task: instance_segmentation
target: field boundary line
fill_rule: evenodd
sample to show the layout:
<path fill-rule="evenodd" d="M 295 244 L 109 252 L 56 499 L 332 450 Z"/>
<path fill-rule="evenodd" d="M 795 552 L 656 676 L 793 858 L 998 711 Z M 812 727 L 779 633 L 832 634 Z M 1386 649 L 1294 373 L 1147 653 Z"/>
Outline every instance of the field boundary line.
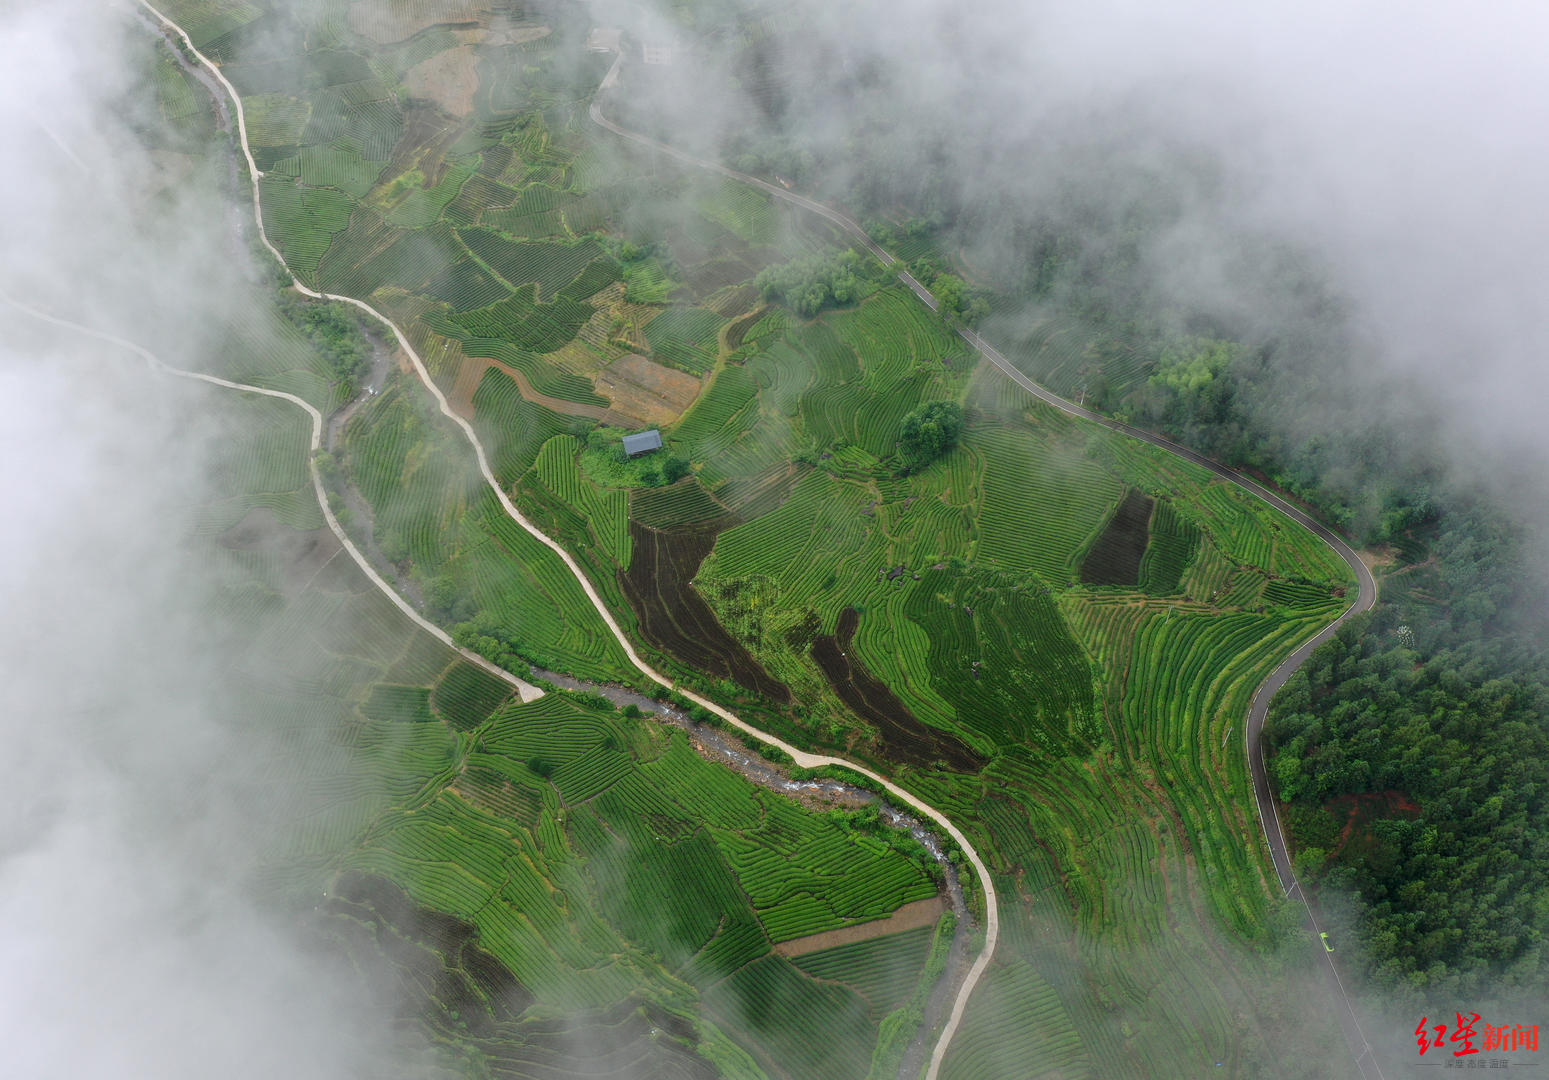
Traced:
<path fill-rule="evenodd" d="M 746 722 L 728 710 L 692 690 L 679 687 L 645 663 L 637 653 L 586 574 L 568 551 L 522 515 L 492 473 L 485 450 L 471 424 L 452 409 L 445 395 L 435 383 L 423 361 L 398 325 L 361 299 L 311 290 L 292 273 L 283 256 L 268 239 L 263 225 L 259 183 L 262 175 L 248 146 L 242 98 L 216 65 L 196 49 L 186 31 L 146 0 L 138 2 L 181 38 L 192 55 L 212 72 L 230 96 L 236 111 L 241 149 L 247 161 L 253 193 L 254 218 L 260 240 L 291 276 L 293 287 L 306 296 L 349 303 L 373 316 L 391 329 L 422 382 L 435 399 L 442 413 L 459 426 L 472 446 L 483 477 L 511 519 L 560 558 L 571 571 L 632 664 L 651 681 L 679 693 L 741 731 L 789 755 L 800 768 L 842 767 L 864 777 L 936 823 L 959 846 L 979 877 L 985 904 L 985 943 L 968 972 L 932 1054 L 926 1080 L 935 1080 L 944 1054 L 961 1021 L 967 1000 L 993 955 L 999 936 L 998 898 L 988 868 L 962 831 L 943 813 L 880 774 L 842 758 L 806 752 Z M 315 439 L 320 439 L 320 413 L 299 398 L 291 398 L 313 413 Z M 241 386 L 192 373 L 187 373 L 222 385 Z M 617 59 L 603 82 L 617 76 Z M 321 481 L 313 464 L 314 480 L 321 496 Z M 280 392 L 259 390 L 273 396 L 291 397 Z"/>
<path fill-rule="evenodd" d="M 1252 788 L 1273 869 L 1285 890 L 1298 883 L 1290 863 L 1283 826 L 1269 785 L 1260 737 L 1270 700 L 1313 651 L 1350 618 L 1372 608 L 1378 587 L 1368 567 L 1342 538 L 1295 505 L 1260 483 L 1191 449 L 1161 436 L 1100 414 L 1058 396 L 1032 380 L 969 327 L 959 327 L 957 333 L 970 346 L 1017 385 L 1053 408 L 1157 447 L 1201 467 L 1248 492 L 1314 534 L 1338 555 L 1354 574 L 1358 584 L 1358 597 L 1337 617 L 1296 650 L 1255 690 L 1244 734 Z M 600 100 L 594 96 L 588 116 L 603 129 L 683 162 L 753 187 L 832 222 L 861 243 L 882 265 L 897 270 L 897 278 L 933 313 L 940 309 L 935 296 L 849 216 L 817 201 L 620 126 L 603 115 Z M 1340 1022 L 1363 1077 L 1367 1076 L 1367 1060 L 1379 1080 L 1384 1076 L 1332 960 L 1315 935 L 1314 944 L 1331 983 L 1345 1006 Z M 616 85 L 624 54 L 616 50 L 615 59 L 598 88 L 598 95 Z M 1301 890 L 1307 925 L 1316 932 L 1316 921 L 1305 889 Z M 934 1056 L 927 1080 L 935 1080 L 940 1056 Z"/>
<path fill-rule="evenodd" d="M 330 529 L 369 580 L 421 629 L 429 633 L 469 662 L 473 663 L 512 686 L 524 703 L 542 696 L 544 691 L 467 649 L 458 646 L 448 633 L 419 614 L 376 570 L 343 529 L 330 507 L 315 456 L 321 448 L 323 417 L 318 409 L 300 397 L 283 391 L 235 382 L 208 374 L 172 367 L 145 348 L 124 338 L 55 316 L 16 299 L 0 288 L 0 301 L 36 319 L 113 345 L 133 353 L 145 361 L 150 370 L 241 392 L 257 394 L 287 401 L 306 410 L 312 425 L 308 458 L 308 467 L 318 504 Z"/>

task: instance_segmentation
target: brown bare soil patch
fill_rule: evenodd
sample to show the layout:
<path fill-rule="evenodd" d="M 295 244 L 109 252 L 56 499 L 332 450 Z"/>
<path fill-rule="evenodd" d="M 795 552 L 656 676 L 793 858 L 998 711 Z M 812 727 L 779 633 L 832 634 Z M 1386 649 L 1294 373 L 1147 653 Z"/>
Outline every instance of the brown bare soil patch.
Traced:
<path fill-rule="evenodd" d="M 618 574 L 623 593 L 638 619 L 642 636 L 654 647 L 715 678 L 729 679 L 747 689 L 777 703 L 788 704 L 793 699 L 788 688 L 768 673 L 738 640 L 732 637 L 691 583 L 704 559 L 712 551 L 717 533 L 738 519 L 728 517 L 673 530 L 655 530 L 630 520 L 633 556 L 629 569 Z"/>
<path fill-rule="evenodd" d="M 349 8 L 346 18 L 351 30 L 378 44 L 388 44 L 402 41 L 431 26 L 480 22 L 488 16 L 487 6 L 462 0 L 360 0 Z"/>
<path fill-rule="evenodd" d="M 694 402 L 702 387 L 702 380 L 685 373 L 662 365 L 636 354 L 629 354 L 616 360 L 598 374 L 594 383 L 598 392 L 609 398 L 615 411 L 638 422 L 635 426 L 672 424 Z"/>
<path fill-rule="evenodd" d="M 1327 803 L 1326 807 L 1337 816 L 1345 814 L 1345 821 L 1336 845 L 1330 853 L 1330 858 L 1336 856 L 1362 831 L 1374 821 L 1393 817 L 1416 818 L 1423 811 L 1421 806 L 1399 791 L 1389 790 L 1384 792 L 1350 794 L 1339 796 Z"/>
<path fill-rule="evenodd" d="M 869 672 L 853 653 L 853 641 L 860 615 L 854 608 L 847 608 L 840 614 L 834 635 L 819 635 L 812 640 L 811 654 L 835 692 L 855 714 L 877 728 L 886 756 L 891 760 L 927 767 L 938 761 L 943 761 L 959 772 L 975 773 L 984 767 L 983 760 L 959 740 L 920 721 L 884 683 Z"/>
<path fill-rule="evenodd" d="M 474 96 L 478 86 L 475 50 L 470 46 L 465 45 L 440 52 L 412 68 L 405 76 L 405 82 L 411 95 L 419 99 L 431 101 L 452 117 L 462 118 L 472 110 Z"/>
<path fill-rule="evenodd" d="M 1396 565 L 1398 561 L 1398 555 L 1394 547 L 1388 543 L 1366 548 L 1357 551 L 1357 555 L 1370 571 L 1375 571 Z"/>
<path fill-rule="evenodd" d="M 773 946 L 774 954 L 790 958 L 935 924 L 946 908 L 941 896 L 906 903 L 888 917 L 793 939 Z"/>
<path fill-rule="evenodd" d="M 1149 539 L 1149 522 L 1155 502 L 1144 493 L 1130 489 L 1102 532 L 1093 543 L 1081 565 L 1080 580 L 1085 584 L 1134 586 L 1138 583 L 1140 564 Z"/>
<path fill-rule="evenodd" d="M 280 522 L 272 511 L 262 506 L 249 509 L 241 520 L 218 538 L 219 545 L 233 550 L 270 552 L 280 556 L 281 591 L 288 596 L 298 594 L 341 549 L 339 541 L 327 527 L 300 532 Z"/>

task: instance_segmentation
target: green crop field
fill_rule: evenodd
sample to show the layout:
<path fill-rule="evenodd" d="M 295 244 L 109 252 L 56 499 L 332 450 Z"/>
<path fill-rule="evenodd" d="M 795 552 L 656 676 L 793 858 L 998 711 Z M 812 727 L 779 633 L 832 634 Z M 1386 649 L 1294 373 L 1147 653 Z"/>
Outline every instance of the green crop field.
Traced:
<path fill-rule="evenodd" d="M 1273 953 L 1278 908 L 1249 790 L 1241 727 L 1254 687 L 1354 595 L 1343 564 L 1312 535 L 1223 480 L 1174 456 L 1046 407 L 986 366 L 908 291 L 876 274 L 850 303 L 806 320 L 763 304 L 751 282 L 764 265 L 846 247 L 830 229 L 730 180 L 706 177 L 589 124 L 585 105 L 611 58 L 588 54 L 581 10 L 473 12 L 433 2 L 277 14 L 264 4 L 176 0 L 167 11 L 216 52 L 247 100 L 266 231 L 302 282 L 369 301 L 398 323 L 486 448 L 496 480 L 529 517 L 569 549 L 649 663 L 801 745 L 865 760 L 954 817 L 991 866 L 1002 901 L 1003 950 L 973 1000 L 943 1076 L 1298 1076 L 1281 1002 L 1295 965 Z M 285 596 L 270 647 L 329 653 L 318 688 L 261 691 L 272 708 L 291 710 L 289 768 L 327 795 L 274 872 L 276 888 L 310 904 L 333 883 L 332 923 L 344 940 L 391 911 L 439 913 L 441 933 L 411 940 L 454 988 L 435 1030 L 501 1075 L 553 1052 L 546 1027 L 561 1015 L 616 1032 L 647 1073 L 861 1079 L 913 1037 L 930 935 L 910 932 L 786 960 L 772 945 L 879 917 L 938 888 L 913 855 L 855 825 L 764 791 L 696 754 L 686 738 L 562 693 L 522 706 L 496 681 L 422 638 L 342 563 Z M 401 368 L 353 413 L 327 463 L 345 526 L 432 619 L 501 659 L 607 684 L 638 676 L 563 562 L 504 514 L 461 437 Z M 266 402 L 218 468 L 231 493 L 202 511 L 199 532 L 221 536 L 257 509 L 288 530 L 319 528 L 304 468 L 305 424 Z M 210 369 L 339 408 L 347 391 L 258 294 L 233 305 L 231 342 Z M 1134 351 L 1053 320 L 1029 329 L 1026 353 L 1055 390 L 1077 393 L 1092 369 L 1137 381 L 1147 368 Z M 907 472 L 898 451 L 905 416 L 943 400 L 964 406 L 963 437 L 936 460 Z M 597 426 L 661 429 L 667 446 L 645 464 L 587 469 L 587 434 Z M 408 92 L 412 72 L 466 49 L 475 90 L 455 107 Z M 170 68 L 153 80 L 163 117 L 187 125 L 193 86 Z M 226 547 L 220 557 L 231 579 L 280 573 L 275 555 Z M 465 17 L 524 40 L 466 44 L 449 28 Z M 262 590 L 234 583 L 232 610 L 264 610 Z M 642 382 L 625 392 L 605 375 L 628 357 Z"/>
<path fill-rule="evenodd" d="M 429 969 L 425 1018 L 448 1068 L 506 1072 L 533 1057 L 553 1057 L 552 1024 L 561 1017 L 579 1039 L 594 1033 L 653 1074 L 711 1077 L 734 1061 L 778 1061 L 781 1076 L 823 1078 L 832 1055 L 865 1072 L 886 1007 L 914 989 L 925 945 L 915 934 L 911 959 L 885 947 L 833 952 L 815 975 L 771 954 L 772 941 L 884 916 L 907 901 L 937 894 L 932 865 L 922 852 L 876 839 L 844 813 L 811 811 L 695 754 L 683 733 L 622 716 L 600 699 L 553 693 L 524 706 L 498 681 L 410 625 L 343 557 L 293 570 L 295 553 L 333 542 L 317 515 L 291 523 L 252 517 L 272 496 L 311 497 L 301 412 L 284 402 L 201 389 L 225 429 L 210 506 L 199 513 L 200 567 L 213 576 L 212 602 L 254 639 L 243 659 L 256 675 L 240 680 L 232 712 L 253 726 L 248 738 L 269 782 L 291 791 L 284 842 L 262 870 L 263 887 L 281 901 L 315 910 L 314 930 L 347 952 L 376 950 L 377 933 L 394 935 L 394 959 L 413 980 Z M 387 485 L 393 468 L 429 469 L 438 486 L 460 487 L 438 467 L 434 438 L 391 388 L 366 412 L 348 453 L 363 455 L 362 486 Z M 845 1018 L 820 1055 L 810 1048 L 810 1024 L 838 1008 Z M 592 1075 L 596 1065 L 572 1048 L 545 1075 Z M 417 495 L 403 514 L 434 514 L 437 503 Z M 388 499 L 375 520 L 390 520 L 398 504 Z M 543 458 L 561 457 L 564 435 Z M 770 987 L 786 1007 L 770 1008 Z"/>

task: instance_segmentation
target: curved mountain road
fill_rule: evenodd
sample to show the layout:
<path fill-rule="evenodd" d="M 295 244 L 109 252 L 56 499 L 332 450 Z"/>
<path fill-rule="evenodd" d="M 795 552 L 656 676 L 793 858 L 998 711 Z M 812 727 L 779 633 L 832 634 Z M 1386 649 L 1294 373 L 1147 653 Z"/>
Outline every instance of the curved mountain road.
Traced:
<path fill-rule="evenodd" d="M 1319 645 L 1330 638 L 1347 619 L 1371 609 L 1378 589 L 1369 568 L 1340 536 L 1267 487 L 1185 446 L 1072 403 L 1034 382 L 974 331 L 962 327 L 958 335 L 1012 381 L 1055 409 L 1158 447 L 1214 473 L 1265 502 L 1321 539 L 1346 563 L 1358 582 L 1358 596 L 1343 613 L 1297 648 L 1255 691 L 1245 726 L 1245 745 L 1255 801 L 1273 867 L 1285 895 L 1301 890 L 1290 863 L 1285 832 L 1268 779 L 1261 738 L 1269 704 L 1276 693 Z M 898 260 L 874 242 L 856 221 L 839 211 L 761 179 L 696 156 L 614 123 L 603 114 L 600 101 L 594 98 L 588 113 L 591 119 L 606 130 L 678 160 L 753 187 L 817 215 L 840 227 L 887 267 L 898 267 Z M 1329 952 L 1321 945 L 1316 917 L 1303 891 L 1304 925 L 1312 934 L 1316 954 L 1338 1005 L 1341 1027 L 1364 1080 L 1385 1080 Z M 939 304 L 931 292 L 905 269 L 898 268 L 898 279 L 934 312 Z M 599 87 L 599 94 L 615 86 L 623 56 L 619 53 Z"/>
<path fill-rule="evenodd" d="M 420 615 L 377 571 L 344 531 L 330 507 L 320 473 L 313 457 L 321 447 L 324 424 L 321 412 L 302 398 L 286 392 L 235 382 L 206 374 L 172 367 L 141 346 L 120 337 L 56 316 L 17 300 L 0 289 L 0 302 L 36 319 L 119 347 L 142 358 L 151 370 L 228 389 L 286 400 L 308 413 L 312 426 L 308 467 L 318 504 L 331 531 L 370 581 L 397 607 L 420 628 L 457 652 L 464 658 L 513 686 L 523 702 L 534 700 L 545 692 L 474 653 L 457 645 L 446 632 Z"/>
<path fill-rule="evenodd" d="M 658 685 L 673 689 L 734 727 L 789 755 L 800 768 L 841 767 L 867 778 L 901 802 L 935 822 L 960 848 L 980 879 L 985 905 L 985 946 L 972 965 L 932 1054 L 926 1080 L 935 1080 L 947 1048 L 960 1023 L 968 999 L 993 954 L 999 933 L 998 898 L 986 865 L 963 832 L 942 813 L 892 781 L 864 767 L 841 758 L 807 752 L 749 724 L 716 703 L 688 689 L 677 686 L 642 660 L 585 573 L 570 553 L 521 514 L 492 473 L 484 447 L 469 422 L 454 411 L 402 330 L 391 320 L 361 299 L 341 295 L 321 293 L 308 287 L 292 274 L 292 286 L 307 296 L 351 304 L 373 316 L 392 331 L 423 385 L 432 394 L 442 413 L 461 429 L 474 451 L 482 475 L 509 518 L 563 560 L 634 667 Z M 261 242 L 288 273 L 288 263 L 266 235 L 262 219 L 259 181 L 262 175 L 248 145 L 242 98 L 216 65 L 197 50 L 185 30 L 145 0 L 139 3 L 182 39 L 190 53 L 218 79 L 233 102 L 238 122 L 239 144 L 249 167 L 255 221 Z M 285 397 L 307 408 L 314 415 L 314 446 L 321 438 L 321 417 L 308 403 L 276 391 L 257 390 L 268 395 Z M 197 378 L 242 389 L 249 389 L 204 375 Z M 320 477 L 313 468 L 314 481 L 322 497 Z M 132 345 L 143 356 L 150 355 Z"/>

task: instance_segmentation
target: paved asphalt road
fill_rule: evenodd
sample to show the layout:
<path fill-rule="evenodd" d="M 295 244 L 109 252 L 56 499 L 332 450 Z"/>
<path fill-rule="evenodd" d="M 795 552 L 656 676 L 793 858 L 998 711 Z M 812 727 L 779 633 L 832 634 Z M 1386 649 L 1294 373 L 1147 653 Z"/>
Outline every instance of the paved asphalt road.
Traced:
<path fill-rule="evenodd" d="M 1320 644 L 1332 636 L 1344 621 L 1373 607 L 1377 585 L 1368 567 L 1341 537 L 1265 486 L 1190 449 L 1154 434 L 1098 414 L 1048 391 L 1027 377 L 997 350 L 970 329 L 960 329 L 960 336 L 1011 380 L 1054 408 L 1167 450 L 1230 481 L 1312 531 L 1338 554 L 1358 580 L 1360 594 L 1346 611 L 1288 657 L 1255 692 L 1245 727 L 1245 741 L 1255 799 L 1274 870 L 1287 897 L 1295 891 L 1304 904 L 1304 919 L 1361 1080 L 1386 1080 L 1345 990 L 1331 954 L 1323 946 L 1315 916 L 1292 871 L 1285 835 L 1267 775 L 1261 742 L 1262 729 L 1272 697 Z M 724 175 L 819 215 L 851 235 L 886 266 L 897 267 L 897 260 L 875 243 L 855 221 L 837 210 L 758 178 L 693 155 L 620 126 L 605 117 L 596 98 L 590 109 L 591 120 L 617 135 L 652 148 L 679 161 Z M 898 277 L 930 310 L 937 310 L 936 297 L 906 270 L 899 269 Z M 612 88 L 623 56 L 617 57 L 598 92 Z"/>

